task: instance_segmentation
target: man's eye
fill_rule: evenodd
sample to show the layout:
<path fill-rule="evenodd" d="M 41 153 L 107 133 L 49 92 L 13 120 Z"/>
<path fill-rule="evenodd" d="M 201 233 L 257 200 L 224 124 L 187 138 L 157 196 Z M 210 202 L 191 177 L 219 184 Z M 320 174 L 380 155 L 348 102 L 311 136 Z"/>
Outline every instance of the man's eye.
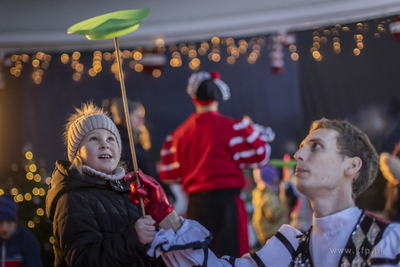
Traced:
<path fill-rule="evenodd" d="M 312 147 L 313 149 L 320 148 L 321 148 L 321 145 L 317 143 L 314 143 Z"/>

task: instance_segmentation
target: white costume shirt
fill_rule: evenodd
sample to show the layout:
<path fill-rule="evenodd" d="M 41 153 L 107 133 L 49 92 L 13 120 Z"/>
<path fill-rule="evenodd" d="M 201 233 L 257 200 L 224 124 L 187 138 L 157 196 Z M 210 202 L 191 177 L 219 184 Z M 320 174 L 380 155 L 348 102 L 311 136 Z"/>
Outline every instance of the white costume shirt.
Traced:
<path fill-rule="evenodd" d="M 167 231 L 161 230 L 156 233 L 155 239 L 152 243 L 147 255 L 159 257 L 161 254 L 168 267 L 201 266 L 207 261 L 207 266 L 220 267 L 232 266 L 243 267 L 258 267 L 256 262 L 248 253 L 241 258 L 233 260 L 225 256 L 219 260 L 210 250 L 204 249 L 204 244 L 206 244 L 209 234 L 207 230 L 195 221 L 181 219 L 183 224 L 181 228 L 175 233 L 170 229 Z M 313 218 L 313 229 L 311 233 L 310 251 L 314 267 L 338 267 L 341 254 L 340 249 L 344 249 L 347 242 L 359 218 L 362 211 L 356 207 L 352 207 L 337 213 L 321 218 Z M 288 250 L 279 239 L 275 236 L 268 240 L 262 249 L 256 253 L 260 260 L 268 267 L 288 267 L 292 258 Z M 397 255 L 400 255 L 400 223 L 393 223 L 386 228 L 381 240 L 374 248 L 371 258 L 382 258 L 395 259 Z M 289 225 L 284 225 L 278 230 L 290 243 L 296 251 L 298 245 L 298 239 L 295 237 L 303 234 Z M 396 266 L 400 267 L 400 262 L 396 265 L 372 265 L 375 266 Z M 181 247 L 188 244 L 197 249 Z"/>

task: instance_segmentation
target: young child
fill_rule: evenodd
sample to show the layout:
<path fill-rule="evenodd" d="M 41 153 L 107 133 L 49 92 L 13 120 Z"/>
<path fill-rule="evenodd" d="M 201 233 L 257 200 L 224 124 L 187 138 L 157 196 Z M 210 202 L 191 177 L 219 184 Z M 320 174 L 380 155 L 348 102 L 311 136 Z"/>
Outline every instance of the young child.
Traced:
<path fill-rule="evenodd" d="M 64 140 L 67 147 L 69 161 L 57 161 L 55 170 L 53 174 L 46 201 L 46 211 L 47 215 L 53 223 L 55 262 L 54 266 L 108 266 L 135 266 L 139 267 L 148 266 L 148 259 L 145 255 L 147 243 L 151 243 L 154 237 L 154 221 L 149 215 L 142 219 L 140 209 L 129 202 L 128 198 L 130 190 L 129 183 L 124 181 L 125 171 L 120 163 L 121 149 L 121 138 L 116 126 L 106 114 L 92 103 L 82 105 L 81 109 L 76 108 L 76 113 L 71 115 L 65 127 Z"/>

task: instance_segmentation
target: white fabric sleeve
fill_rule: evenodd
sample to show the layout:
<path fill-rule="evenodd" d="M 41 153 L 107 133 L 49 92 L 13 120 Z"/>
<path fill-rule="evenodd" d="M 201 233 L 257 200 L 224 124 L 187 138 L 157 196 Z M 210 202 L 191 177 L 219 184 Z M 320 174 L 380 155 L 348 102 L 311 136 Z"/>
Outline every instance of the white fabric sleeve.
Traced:
<path fill-rule="evenodd" d="M 162 229 L 157 232 L 154 240 L 147 254 L 152 257 L 158 257 L 161 255 L 165 263 L 169 267 L 202 266 L 204 265 L 216 267 L 257 267 L 256 263 L 248 253 L 241 258 L 232 258 L 226 255 L 220 259 L 216 257 L 214 253 L 206 247 L 212 239 L 209 231 L 196 221 L 181 218 L 182 226 L 175 234 L 171 229 L 166 231 Z M 266 244 L 257 254 L 260 259 L 269 267 L 279 266 L 288 267 L 292 257 L 283 243 L 274 236 Z M 291 243 L 294 249 L 297 249 L 298 243 L 296 235 L 301 235 L 302 233 L 288 225 L 283 225 L 279 230 L 282 235 Z"/>
<path fill-rule="evenodd" d="M 380 242 L 375 246 L 371 252 L 370 260 L 375 258 L 378 259 L 389 259 L 395 261 L 397 256 L 398 258 L 400 254 L 400 223 L 391 223 L 386 229 Z M 375 266 L 400 266 L 400 262 L 395 265 L 384 264 L 382 265 L 372 265 Z"/>

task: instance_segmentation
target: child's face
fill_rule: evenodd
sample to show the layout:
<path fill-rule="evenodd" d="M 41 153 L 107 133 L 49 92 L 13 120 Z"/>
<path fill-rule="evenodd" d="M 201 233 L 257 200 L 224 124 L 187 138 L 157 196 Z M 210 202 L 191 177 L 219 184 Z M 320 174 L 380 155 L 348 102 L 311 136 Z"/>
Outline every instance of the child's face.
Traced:
<path fill-rule="evenodd" d="M 96 170 L 104 173 L 109 174 L 116 168 L 120 160 L 120 156 L 118 144 L 115 135 L 109 131 L 104 129 L 96 129 L 89 132 L 83 139 L 80 144 L 79 154 L 82 159 L 83 164 L 88 166 Z"/>

